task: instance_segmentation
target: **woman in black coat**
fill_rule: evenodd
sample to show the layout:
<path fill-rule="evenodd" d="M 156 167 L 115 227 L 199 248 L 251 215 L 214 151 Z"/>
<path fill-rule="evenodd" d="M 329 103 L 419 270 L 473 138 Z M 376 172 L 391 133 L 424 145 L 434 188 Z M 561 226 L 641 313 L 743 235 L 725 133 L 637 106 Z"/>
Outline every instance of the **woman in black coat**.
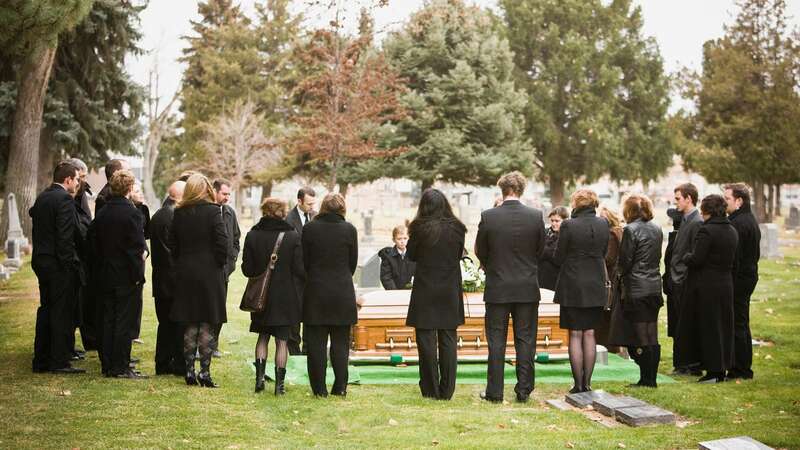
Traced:
<path fill-rule="evenodd" d="M 657 321 L 659 310 L 663 304 L 661 289 L 660 263 L 663 233 L 660 227 L 653 222 L 653 203 L 644 195 L 632 195 L 626 199 L 623 208 L 623 215 L 627 224 L 624 230 L 618 260 L 617 271 L 621 278 L 621 308 L 614 317 L 611 339 L 612 344 L 626 346 L 632 358 L 640 367 L 640 380 L 632 386 L 641 386 L 656 387 L 656 378 L 660 355 L 657 331 Z"/>
<path fill-rule="evenodd" d="M 607 220 L 596 216 L 596 209 L 599 205 L 597 194 L 590 190 L 579 190 L 574 193 L 571 199 L 573 209 L 571 218 L 562 224 L 556 253 L 556 261 L 561 266 L 553 300 L 560 305 L 560 327 L 569 330 L 569 354 L 572 372 L 575 385 L 569 392 L 583 392 L 591 390 L 591 379 L 596 357 L 596 341 L 593 329 L 602 321 L 603 309 L 607 301 L 605 258 L 610 232 Z"/>
<path fill-rule="evenodd" d="M 697 367 L 706 370 L 706 375 L 700 378 L 698 382 L 724 382 L 725 371 L 732 367 L 734 338 L 733 321 L 733 283 L 732 272 L 738 241 L 738 234 L 727 218 L 724 197 L 717 195 L 709 195 L 702 200 L 700 208 L 705 221 L 695 237 L 691 253 L 685 254 L 683 259 L 689 267 L 689 276 L 681 302 L 676 345 L 679 351 L 679 365 Z"/>
<path fill-rule="evenodd" d="M 186 364 L 186 383 L 190 385 L 199 384 L 204 387 L 217 387 L 210 375 L 212 351 L 210 345 L 215 324 L 226 322 L 226 296 L 224 266 L 227 259 L 228 240 L 219 205 L 214 202 L 214 191 L 208 179 L 200 174 L 194 174 L 187 180 L 183 197 L 175 210 L 169 237 L 175 272 L 174 301 L 170 317 L 174 321 L 184 324 L 184 357 Z M 201 370 L 199 376 L 195 376 L 195 355 L 199 350 Z"/>
<path fill-rule="evenodd" d="M 454 215 L 445 195 L 435 189 L 427 189 L 422 195 L 416 217 L 409 226 L 408 258 L 416 262 L 416 275 L 413 283 L 406 325 L 414 327 L 419 356 L 420 387 L 423 397 L 449 400 L 454 393 L 457 367 L 457 326 L 464 324 L 464 306 L 460 263 L 464 250 L 466 228 Z"/>
<path fill-rule="evenodd" d="M 305 272 L 303 265 L 300 237 L 292 225 L 285 221 L 289 209 L 285 201 L 275 198 L 266 198 L 261 206 L 263 217 L 246 235 L 241 269 L 246 277 L 257 277 L 265 272 L 280 234 L 284 234 L 277 252 L 277 260 L 271 274 L 267 294 L 267 305 L 263 312 L 251 313 L 250 331 L 259 334 L 255 351 L 256 371 L 255 392 L 264 391 L 264 377 L 267 355 L 267 349 L 270 336 L 275 336 L 275 395 L 283 395 L 285 391 L 284 385 L 288 355 L 287 343 L 292 328 L 299 325 L 301 317 L 301 303 Z"/>
<path fill-rule="evenodd" d="M 547 230 L 545 237 L 545 244 L 539 264 L 538 276 L 539 286 L 545 289 L 554 290 L 556 285 L 559 270 L 559 266 L 556 264 L 555 257 L 561 224 L 569 217 L 569 212 L 565 207 L 559 206 L 551 210 L 548 216 L 551 226 Z"/>
<path fill-rule="evenodd" d="M 341 194 L 328 194 L 323 200 L 318 215 L 303 228 L 302 238 L 303 260 L 307 275 L 303 303 L 304 340 L 307 347 L 307 368 L 312 391 L 315 396 L 326 397 L 328 393 L 326 382 L 326 369 L 327 365 L 326 346 L 330 338 L 330 358 L 335 377 L 331 394 L 345 397 L 347 385 L 351 326 L 357 322 L 357 307 L 352 277 L 357 266 L 358 256 L 357 231 L 353 225 L 345 221 L 346 206 L 344 198 Z"/>

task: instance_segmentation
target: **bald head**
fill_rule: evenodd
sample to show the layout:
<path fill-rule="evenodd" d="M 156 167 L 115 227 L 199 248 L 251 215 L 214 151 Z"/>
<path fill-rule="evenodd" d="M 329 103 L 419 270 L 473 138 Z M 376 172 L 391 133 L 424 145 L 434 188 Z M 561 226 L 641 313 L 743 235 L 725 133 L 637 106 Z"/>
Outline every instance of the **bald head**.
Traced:
<path fill-rule="evenodd" d="M 184 190 L 186 183 L 183 181 L 175 181 L 169 186 L 168 190 L 168 194 L 170 198 L 176 202 L 179 202 L 182 198 Z"/>

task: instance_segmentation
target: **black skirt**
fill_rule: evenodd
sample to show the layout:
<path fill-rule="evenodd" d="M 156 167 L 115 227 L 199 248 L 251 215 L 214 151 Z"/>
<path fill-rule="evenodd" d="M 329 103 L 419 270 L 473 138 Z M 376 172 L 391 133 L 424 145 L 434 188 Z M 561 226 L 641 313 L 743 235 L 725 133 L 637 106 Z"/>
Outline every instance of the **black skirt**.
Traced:
<path fill-rule="evenodd" d="M 255 322 L 251 322 L 249 331 L 255 333 L 264 333 L 272 336 L 280 340 L 288 340 L 290 335 L 291 327 L 289 326 L 274 326 L 264 325 Z"/>
<path fill-rule="evenodd" d="M 653 322 L 657 321 L 660 308 L 663 306 L 663 298 L 659 295 L 640 298 L 636 298 L 632 300 L 623 302 L 622 306 L 624 319 L 634 323 L 647 322 Z"/>
<path fill-rule="evenodd" d="M 585 330 L 594 329 L 601 323 L 603 314 L 603 307 L 574 307 L 560 306 L 560 326 L 562 329 L 575 330 Z"/>

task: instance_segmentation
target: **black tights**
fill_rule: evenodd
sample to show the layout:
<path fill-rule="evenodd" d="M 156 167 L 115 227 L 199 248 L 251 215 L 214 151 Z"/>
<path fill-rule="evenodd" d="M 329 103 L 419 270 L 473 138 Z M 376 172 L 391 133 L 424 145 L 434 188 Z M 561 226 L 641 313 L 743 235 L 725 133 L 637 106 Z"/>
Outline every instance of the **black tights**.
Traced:
<path fill-rule="evenodd" d="M 183 352 L 186 365 L 187 374 L 193 374 L 195 370 L 195 364 L 196 354 L 199 353 L 201 370 L 200 374 L 204 376 L 208 376 L 210 369 L 211 360 L 213 351 L 210 344 L 214 338 L 214 328 L 212 324 L 206 323 L 191 323 L 186 326 L 184 334 Z"/>
<path fill-rule="evenodd" d="M 641 346 L 657 345 L 658 342 L 657 337 L 657 322 L 634 322 L 633 324 L 637 342 L 639 342 Z"/>
<path fill-rule="evenodd" d="M 288 360 L 288 351 L 287 340 L 276 339 L 276 343 L 275 366 L 279 368 L 285 368 Z M 267 352 L 270 335 L 266 333 L 260 333 L 256 344 L 255 355 L 256 359 L 267 360 Z"/>
<path fill-rule="evenodd" d="M 591 387 L 591 380 L 596 358 L 596 342 L 594 330 L 590 329 L 588 330 L 569 330 L 570 339 L 569 342 L 569 355 L 575 389 L 586 390 Z"/>

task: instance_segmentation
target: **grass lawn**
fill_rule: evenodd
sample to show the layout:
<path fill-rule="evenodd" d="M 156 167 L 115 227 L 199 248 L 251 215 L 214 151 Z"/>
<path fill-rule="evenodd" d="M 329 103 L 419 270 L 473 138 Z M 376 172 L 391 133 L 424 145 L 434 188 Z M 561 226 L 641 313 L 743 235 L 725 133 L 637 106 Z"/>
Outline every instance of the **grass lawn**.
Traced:
<path fill-rule="evenodd" d="M 86 375 L 60 376 L 30 372 L 37 298 L 36 280 L 28 265 L 8 283 L 0 285 L 0 386 L 0 448 L 193 448 L 386 447 L 589 448 L 696 448 L 700 441 L 745 434 L 777 448 L 800 448 L 800 249 L 787 250 L 785 259 L 761 263 L 761 278 L 751 310 L 753 336 L 773 342 L 774 346 L 754 348 L 755 380 L 717 385 L 697 385 L 692 378 L 677 377 L 678 383 L 664 384 L 656 390 L 636 390 L 625 387 L 630 380 L 594 385 L 609 392 L 630 394 L 675 412 L 690 422 L 685 427 L 667 426 L 606 428 L 575 412 L 561 412 L 546 406 L 545 399 L 562 397 L 569 384 L 538 384 L 530 404 L 486 404 L 477 399 L 482 385 L 459 385 L 452 401 L 444 402 L 421 399 L 417 386 L 350 386 L 347 398 L 314 399 L 305 385 L 289 385 L 285 398 L 253 394 L 253 373 L 246 363 L 251 359 L 256 336 L 248 332 L 248 315 L 237 310 L 245 279 L 239 273 L 233 278 L 228 304 L 229 322 L 223 329 L 221 349 L 228 354 L 213 361 L 212 372 L 221 389 L 211 390 L 187 387 L 180 378 L 168 376 L 139 381 L 107 379 L 100 376 L 96 353 L 76 365 L 89 369 Z M 134 345 L 133 355 L 142 359 L 141 370 L 152 375 L 156 317 L 147 284 L 142 332 L 143 345 Z M 661 318 L 662 372 L 671 370 L 671 340 L 665 336 L 665 318 Z M 513 399 L 513 385 L 506 385 L 506 399 Z"/>

